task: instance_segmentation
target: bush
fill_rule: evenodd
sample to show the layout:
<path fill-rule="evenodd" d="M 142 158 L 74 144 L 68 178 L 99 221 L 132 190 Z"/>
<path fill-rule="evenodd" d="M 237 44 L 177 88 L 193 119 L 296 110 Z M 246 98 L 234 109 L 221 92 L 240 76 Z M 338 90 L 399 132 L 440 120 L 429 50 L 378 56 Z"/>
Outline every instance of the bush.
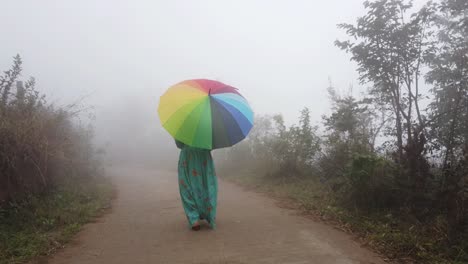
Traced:
<path fill-rule="evenodd" d="M 395 200 L 393 196 L 394 191 L 393 184 L 393 175 L 395 175 L 395 168 L 393 164 L 384 158 L 373 155 L 357 155 L 354 156 L 345 173 L 345 179 L 346 187 L 344 191 L 347 203 L 351 203 L 357 208 L 369 210 L 369 209 L 388 208 Z"/>
<path fill-rule="evenodd" d="M 80 111 L 72 107 L 66 108 L 57 108 L 47 102 L 44 96 L 35 89 L 35 82 L 33 78 L 25 82 L 19 80 L 22 62 L 18 54 L 14 59 L 13 66 L 0 77 L 0 203 L 13 199 L 18 199 L 29 194 L 42 192 L 52 187 L 64 177 L 69 177 L 74 174 L 82 176 L 91 174 L 97 169 L 95 152 L 91 144 L 91 129 L 75 125 L 72 118 Z"/>

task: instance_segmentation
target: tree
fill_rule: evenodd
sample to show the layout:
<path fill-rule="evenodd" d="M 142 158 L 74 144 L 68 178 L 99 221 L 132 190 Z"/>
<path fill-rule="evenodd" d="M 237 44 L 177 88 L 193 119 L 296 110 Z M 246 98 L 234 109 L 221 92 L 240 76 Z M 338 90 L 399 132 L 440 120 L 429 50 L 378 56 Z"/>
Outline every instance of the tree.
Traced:
<path fill-rule="evenodd" d="M 460 235 L 467 218 L 464 206 L 466 199 L 463 194 L 466 187 L 464 180 L 468 180 L 468 66 L 468 9 L 468 2 L 463 0 L 446 0 L 437 5 L 431 21 L 433 26 L 437 30 L 430 48 L 426 54 L 425 61 L 430 69 L 426 76 L 426 80 L 433 85 L 432 92 L 435 100 L 430 104 L 432 123 L 431 134 L 435 147 L 440 155 L 443 182 L 442 191 L 447 200 L 447 217 L 449 224 L 449 239 L 453 242 L 460 238 Z"/>
<path fill-rule="evenodd" d="M 428 174 L 428 165 L 424 156 L 427 149 L 425 130 L 427 124 L 426 119 L 419 106 L 421 98 L 419 87 L 420 71 L 424 52 L 427 46 L 426 39 L 428 25 L 429 9 L 424 7 L 419 13 L 407 14 L 412 5 L 403 0 L 378 0 L 364 2 L 367 14 L 357 19 L 357 25 L 343 24 L 338 25 L 354 40 L 342 41 L 336 41 L 335 45 L 351 54 L 351 59 L 357 63 L 360 82 L 372 85 L 369 90 L 373 104 L 391 112 L 393 121 L 390 125 L 392 133 L 396 138 L 396 151 L 395 160 L 406 171 L 405 175 L 411 179 L 411 185 L 418 190 L 423 190 Z"/>
<path fill-rule="evenodd" d="M 296 135 L 295 136 L 296 139 L 294 144 L 295 154 L 297 158 L 296 162 L 298 166 L 305 167 L 311 167 L 312 163 L 314 157 L 320 149 L 320 141 L 318 136 L 316 136 L 316 132 L 317 128 L 311 125 L 310 116 L 310 111 L 306 106 L 301 112 L 299 120 L 299 127 L 294 131 Z"/>
<path fill-rule="evenodd" d="M 370 110 L 368 105 L 364 103 L 366 101 L 359 101 L 351 95 L 343 96 L 339 95 L 331 85 L 328 90 L 333 112 L 328 116 L 323 116 L 323 121 L 326 131 L 324 146 L 325 150 L 320 161 L 322 171 L 328 179 L 343 176 L 347 167 L 354 155 L 358 154 L 362 155 L 375 153 L 375 141 L 377 136 L 380 132 L 383 122 L 377 123 L 378 118 L 375 113 Z"/>
<path fill-rule="evenodd" d="M 251 131 L 246 139 L 238 144 L 224 150 L 224 158 L 226 161 L 229 157 L 230 163 L 225 165 L 233 164 L 238 166 L 238 164 L 251 165 L 255 164 L 255 167 L 261 166 L 265 163 L 271 163 L 272 156 L 271 151 L 270 141 L 274 133 L 273 126 L 273 117 L 268 115 L 255 116 L 255 122 Z M 263 167 L 259 167 L 259 169 L 264 169 Z"/>
<path fill-rule="evenodd" d="M 271 151 L 273 158 L 279 165 L 281 174 L 294 175 L 301 174 L 312 167 L 313 159 L 320 149 L 320 140 L 316 133 L 316 127 L 311 126 L 310 117 L 310 112 L 308 108 L 304 108 L 301 112 L 298 125 L 292 125 L 291 127 L 287 128 L 281 115 L 277 115 L 273 117 L 275 124 L 276 131 L 270 140 Z"/>
<path fill-rule="evenodd" d="M 1 109 L 3 109 L 7 106 L 9 95 L 10 97 L 11 90 L 16 83 L 15 83 L 21 73 L 22 69 L 22 62 L 21 58 L 19 54 L 17 54 L 14 58 L 12 68 L 6 71 L 4 71 L 4 75 L 0 77 L 0 96 L 1 94 L 0 105 Z"/>
<path fill-rule="evenodd" d="M 251 152 L 256 159 L 266 159 L 267 155 L 269 154 L 268 143 L 269 138 L 273 135 L 273 121 L 271 116 L 266 115 L 264 116 L 256 116 L 254 125 L 252 129 L 249 134 L 247 142 L 249 146 L 250 154 Z"/>
<path fill-rule="evenodd" d="M 293 174 L 297 173 L 297 169 L 296 165 L 295 160 L 296 159 L 293 147 L 293 141 L 294 143 L 293 135 L 294 125 L 291 129 L 287 129 L 283 119 L 282 115 L 274 115 L 273 119 L 275 123 L 275 129 L 276 133 L 270 140 L 271 154 L 279 166 L 280 172 L 281 173 Z"/>
<path fill-rule="evenodd" d="M 468 34 L 468 2 L 456 0 L 448 0 L 441 3 L 438 8 L 438 12 L 434 16 L 432 21 L 434 26 L 437 27 L 437 36 L 426 56 L 426 61 L 430 69 L 426 76 L 426 80 L 433 85 L 432 92 L 434 95 L 434 99 L 430 106 L 432 111 L 433 121 L 432 132 L 437 145 L 442 148 L 442 164 L 445 169 L 451 164 L 455 164 L 461 155 L 466 143 L 468 142 L 468 39 L 465 38 Z"/>

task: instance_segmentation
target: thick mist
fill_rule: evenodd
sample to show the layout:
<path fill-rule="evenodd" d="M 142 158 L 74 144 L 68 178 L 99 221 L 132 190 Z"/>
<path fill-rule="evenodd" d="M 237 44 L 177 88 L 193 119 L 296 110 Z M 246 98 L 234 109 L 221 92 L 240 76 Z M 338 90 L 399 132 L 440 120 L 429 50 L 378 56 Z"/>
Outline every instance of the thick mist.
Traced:
<path fill-rule="evenodd" d="M 24 61 L 24 76 L 35 76 L 39 90 L 47 95 L 49 100 L 57 105 L 66 105 L 83 99 L 82 103 L 93 107 L 92 112 L 97 144 L 106 148 L 107 156 L 117 161 L 130 160 L 142 162 L 167 164 L 167 161 L 174 161 L 177 153 L 172 140 L 160 125 L 156 110 L 160 95 L 172 84 L 190 78 L 208 78 L 222 81 L 238 88 L 249 101 L 256 114 L 283 113 L 286 123 L 296 122 L 300 109 L 310 107 L 312 120 L 317 123 L 329 108 L 326 88 L 331 80 L 336 88 L 347 90 L 352 84 L 354 94 L 365 88 L 358 86 L 354 65 L 345 54 L 333 45 L 333 41 L 345 35 L 335 24 L 352 21 L 363 12 L 362 0 L 346 1 L 223 1 L 210 0 L 200 1 L 50 1 L 6 1 L 2 3 L 0 69 L 8 69 L 12 56 L 19 53 Z"/>

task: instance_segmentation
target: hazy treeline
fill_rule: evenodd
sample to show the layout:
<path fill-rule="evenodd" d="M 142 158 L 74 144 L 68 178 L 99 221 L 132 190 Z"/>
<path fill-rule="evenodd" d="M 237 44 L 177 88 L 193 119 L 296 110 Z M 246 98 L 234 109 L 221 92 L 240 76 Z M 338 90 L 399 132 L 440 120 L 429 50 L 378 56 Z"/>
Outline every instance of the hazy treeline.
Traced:
<path fill-rule="evenodd" d="M 464 0 L 446 0 L 429 3 L 416 12 L 410 3 L 400 0 L 365 1 L 366 14 L 358 18 L 356 24 L 339 24 L 350 38 L 343 41 L 336 41 L 335 45 L 346 52 L 356 64 L 361 84 L 369 89 L 360 97 L 338 93 L 336 88 L 329 87 L 329 97 L 332 105 L 331 114 L 324 116 L 319 128 L 312 125 L 307 107 L 300 114 L 299 123 L 287 128 L 281 115 L 257 116 L 254 127 L 247 140 L 236 146 L 219 154 L 218 161 L 235 170 L 248 168 L 268 177 L 280 177 L 294 179 L 316 176 L 337 198 L 341 206 L 365 213 L 394 211 L 396 217 L 412 219 L 420 223 L 431 223 L 442 217 L 445 236 L 437 239 L 466 250 L 468 236 L 468 2 Z M 431 90 L 421 88 L 423 83 Z"/>

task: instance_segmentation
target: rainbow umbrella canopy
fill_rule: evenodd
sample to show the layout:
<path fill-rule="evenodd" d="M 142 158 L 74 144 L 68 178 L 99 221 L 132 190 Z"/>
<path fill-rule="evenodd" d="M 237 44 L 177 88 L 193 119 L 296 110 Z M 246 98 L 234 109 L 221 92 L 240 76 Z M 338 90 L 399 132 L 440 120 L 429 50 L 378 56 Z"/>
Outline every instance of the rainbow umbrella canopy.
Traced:
<path fill-rule="evenodd" d="M 214 149 L 228 147 L 238 143 L 246 137 L 250 131 L 253 125 L 253 113 L 246 99 L 235 88 L 217 81 L 202 79 L 194 79 L 181 82 L 171 87 L 161 96 L 158 111 L 161 123 L 166 130 L 177 140 L 187 145 L 198 148 L 207 149 Z"/>

